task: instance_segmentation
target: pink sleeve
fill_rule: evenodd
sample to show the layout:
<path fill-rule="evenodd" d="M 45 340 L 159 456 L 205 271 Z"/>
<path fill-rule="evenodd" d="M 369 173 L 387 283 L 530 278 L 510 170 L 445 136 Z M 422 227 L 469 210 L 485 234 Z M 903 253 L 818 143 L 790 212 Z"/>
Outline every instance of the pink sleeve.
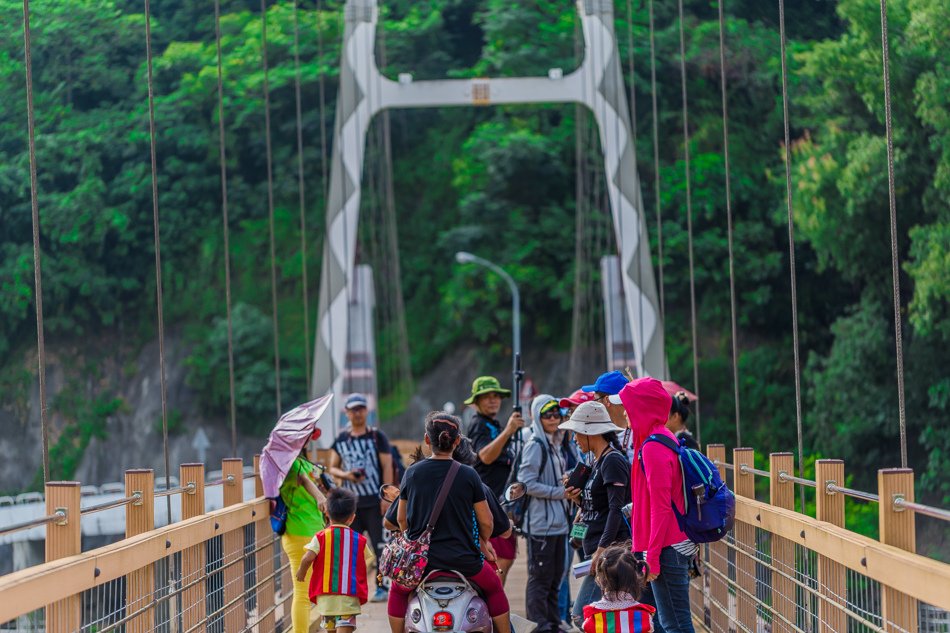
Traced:
<path fill-rule="evenodd" d="M 676 520 L 671 507 L 673 464 L 667 457 L 672 457 L 672 453 L 665 447 L 656 442 L 649 442 L 642 449 L 647 484 L 650 494 L 650 534 L 646 560 L 650 567 L 650 573 L 660 574 L 660 553 L 664 545 L 664 536 L 676 526 Z"/>

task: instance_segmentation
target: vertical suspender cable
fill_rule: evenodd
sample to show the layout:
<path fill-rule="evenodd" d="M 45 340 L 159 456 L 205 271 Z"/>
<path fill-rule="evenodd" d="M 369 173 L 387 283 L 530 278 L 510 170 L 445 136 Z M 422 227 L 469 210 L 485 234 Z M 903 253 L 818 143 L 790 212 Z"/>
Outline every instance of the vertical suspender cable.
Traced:
<path fill-rule="evenodd" d="M 788 80 L 785 23 L 785 11 L 784 0 L 779 0 L 779 12 L 782 88 L 784 135 L 784 157 L 786 177 L 787 211 L 791 302 L 796 413 L 799 477 L 804 477 L 803 451 L 802 410 L 800 364 L 796 264 L 794 237 L 794 227 L 792 189 L 789 114 Z M 804 512 L 804 488 L 799 486 L 802 511 Z"/>
<path fill-rule="evenodd" d="M 632 140 L 635 160 L 634 164 L 636 169 L 638 154 L 637 150 L 638 138 L 637 115 L 635 84 L 635 60 L 633 40 L 633 17 L 632 0 L 627 0 L 627 47 L 628 51 L 627 58 L 630 81 L 629 97 L 630 101 L 629 109 L 630 111 Z M 641 375 L 647 375 L 643 360 L 645 355 L 645 351 L 643 315 L 643 299 L 644 295 L 643 282 L 642 260 L 639 250 L 644 248 L 643 242 L 644 236 L 641 230 L 643 224 L 637 217 L 638 250 L 637 257 L 638 285 L 639 289 L 638 300 L 639 355 L 637 359 L 640 369 Z M 638 216 L 643 213 L 643 208 L 638 210 Z"/>
<path fill-rule="evenodd" d="M 660 176 L 658 121 L 658 101 L 656 77 L 655 30 L 653 0 L 648 0 L 650 52 L 653 140 L 655 213 L 657 226 L 658 254 L 659 305 L 661 323 L 665 323 L 665 301 L 664 260 Z"/>
<path fill-rule="evenodd" d="M 898 254 L 893 141 L 890 84 L 887 8 L 886 0 L 880 0 L 882 39 L 882 61 L 885 107 L 885 117 L 888 172 L 890 237 L 892 272 L 897 380 L 898 387 L 899 421 L 901 464 L 903 468 L 908 468 L 903 353 L 902 328 L 900 304 L 899 253 Z"/>
<path fill-rule="evenodd" d="M 277 418 L 282 413 L 280 368 L 279 329 L 277 299 L 277 280 L 275 234 L 272 157 L 270 111 L 270 101 L 268 77 L 267 42 L 267 11 L 266 0 L 261 0 L 261 27 L 262 31 L 261 52 L 263 76 L 263 84 L 267 183 L 268 213 L 270 255 L 271 288 L 275 384 L 275 399 Z"/>
<path fill-rule="evenodd" d="M 38 203 L 38 186 L 35 141 L 35 125 L 33 97 L 31 38 L 29 0 L 23 0 L 24 38 L 24 50 L 27 108 L 32 220 L 32 231 L 34 262 L 34 290 L 37 336 L 38 368 L 43 473 L 45 482 L 49 480 L 49 437 L 47 419 L 47 409 L 44 330 L 42 292 L 40 233 Z"/>
<path fill-rule="evenodd" d="M 163 297 L 158 188 L 156 136 L 153 79 L 153 57 L 151 45 L 151 33 L 150 0 L 144 0 L 148 103 L 151 175 L 153 230 L 157 313 L 162 421 L 163 452 L 165 475 L 165 490 L 171 490 L 169 479 L 170 471 L 168 440 L 167 407 L 167 393 L 165 363 Z M 171 523 L 171 497 L 166 494 L 166 506 L 168 514 L 168 522 Z"/>
<path fill-rule="evenodd" d="M 231 438 L 231 447 L 232 455 L 237 456 L 235 377 L 233 343 L 232 308 L 230 264 L 228 195 L 223 94 L 223 81 L 221 35 L 220 0 L 214 0 L 216 49 L 217 55 L 217 82 L 219 141 L 219 156 L 221 179 L 223 240 L 227 331 Z"/>
<path fill-rule="evenodd" d="M 305 378 L 307 386 L 311 383 L 309 302 L 308 285 L 307 259 L 306 202 L 304 172 L 302 117 L 301 81 L 300 66 L 298 10 L 296 1 L 292 3 L 294 50 L 296 124 L 298 163 L 298 179 L 301 256 L 301 275 L 304 329 Z"/>
<path fill-rule="evenodd" d="M 319 108 L 321 149 L 321 163 L 324 204 L 328 201 L 329 182 L 327 158 L 327 146 L 325 112 L 326 108 L 325 87 L 325 74 L 322 69 L 323 59 L 322 8 L 322 0 L 317 0 L 316 6 L 317 24 L 317 51 L 318 79 L 320 106 Z"/>
<path fill-rule="evenodd" d="M 724 169 L 725 183 L 729 269 L 731 332 L 735 408 L 736 446 L 742 447 L 741 436 L 739 383 L 738 360 L 738 347 L 733 238 L 733 223 L 731 203 L 731 177 L 730 168 L 728 104 L 725 57 L 725 33 L 723 0 L 718 0 L 720 73 L 722 101 Z"/>
<path fill-rule="evenodd" d="M 678 0 L 679 34 L 681 81 L 682 115 L 684 146 L 685 176 L 686 196 L 688 251 L 690 290 L 693 372 L 693 385 L 696 396 L 700 397 L 699 374 L 699 365 L 694 265 L 692 215 L 691 196 L 690 153 L 690 142 L 686 74 L 683 0 Z M 699 403 L 696 407 L 697 441 L 701 442 L 701 420 Z"/>

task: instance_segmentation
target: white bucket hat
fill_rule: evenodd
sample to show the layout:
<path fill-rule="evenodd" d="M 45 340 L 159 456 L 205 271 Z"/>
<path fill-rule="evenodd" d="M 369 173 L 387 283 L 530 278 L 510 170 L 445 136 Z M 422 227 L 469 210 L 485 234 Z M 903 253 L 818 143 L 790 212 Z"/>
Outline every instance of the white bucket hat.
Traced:
<path fill-rule="evenodd" d="M 610 432 L 621 432 L 625 430 L 613 424 L 605 406 L 599 402 L 589 401 L 581 404 L 576 408 L 568 421 L 559 425 L 558 429 L 569 430 L 584 435 L 599 435 Z"/>

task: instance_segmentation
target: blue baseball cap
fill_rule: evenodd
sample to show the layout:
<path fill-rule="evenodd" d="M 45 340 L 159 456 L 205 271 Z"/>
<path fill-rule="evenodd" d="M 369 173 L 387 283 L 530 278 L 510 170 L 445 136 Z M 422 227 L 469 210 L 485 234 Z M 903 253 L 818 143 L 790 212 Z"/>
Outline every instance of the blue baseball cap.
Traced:
<path fill-rule="evenodd" d="M 594 384 L 581 387 L 581 390 L 589 392 L 599 392 L 611 395 L 616 395 L 628 383 L 628 379 L 619 370 L 614 370 L 600 375 L 597 379 Z"/>
<path fill-rule="evenodd" d="M 368 407 L 368 401 L 365 395 L 358 393 L 354 393 L 349 395 L 343 407 L 348 410 L 360 407 Z"/>

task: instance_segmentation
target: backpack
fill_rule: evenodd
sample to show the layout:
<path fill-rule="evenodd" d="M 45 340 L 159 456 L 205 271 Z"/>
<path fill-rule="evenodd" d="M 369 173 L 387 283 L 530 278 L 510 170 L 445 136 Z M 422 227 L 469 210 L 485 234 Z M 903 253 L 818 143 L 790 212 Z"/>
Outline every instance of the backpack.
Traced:
<path fill-rule="evenodd" d="M 283 535 L 286 530 L 286 523 L 288 515 L 288 508 L 280 495 L 274 498 L 270 498 L 270 521 L 273 532 L 277 535 Z"/>
<path fill-rule="evenodd" d="M 513 530 L 517 533 L 523 535 L 528 534 L 523 526 L 531 496 L 526 493 L 518 499 L 509 502 L 503 497 L 500 501 L 502 507 L 511 520 Z M 505 491 L 511 485 L 517 481 L 517 476 L 521 466 L 524 449 L 523 447 L 515 459 L 510 473 L 505 484 Z M 539 472 L 539 478 L 546 465 L 548 457 L 547 448 L 539 438 L 533 436 L 530 442 L 537 442 L 542 448 L 542 457 Z"/>
<path fill-rule="evenodd" d="M 680 528 L 693 543 L 708 543 L 721 540 L 734 526 L 736 498 L 723 481 L 716 466 L 703 454 L 697 450 L 680 446 L 675 440 L 660 434 L 652 434 L 644 441 L 644 445 L 650 441 L 659 443 L 676 453 L 681 467 L 686 513 L 680 513 L 675 504 L 670 502 Z M 639 456 L 641 469 L 645 473 L 643 464 L 641 447 Z"/>

